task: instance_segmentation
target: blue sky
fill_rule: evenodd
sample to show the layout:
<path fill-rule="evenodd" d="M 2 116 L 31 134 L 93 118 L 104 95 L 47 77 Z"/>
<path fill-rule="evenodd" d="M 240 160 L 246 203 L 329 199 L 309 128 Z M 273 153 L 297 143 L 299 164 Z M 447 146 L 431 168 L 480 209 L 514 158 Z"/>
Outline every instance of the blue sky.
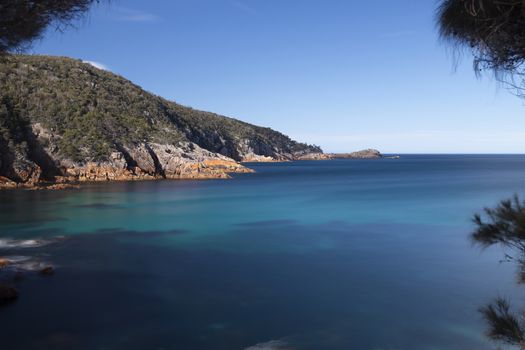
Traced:
<path fill-rule="evenodd" d="M 168 0 L 136 1 L 114 0 L 108 3 L 101 1 L 75 29 L 60 33 L 51 31 L 31 48 L 30 53 L 68 56 L 99 63 L 154 93 L 182 104 L 218 113 L 279 130 L 298 140 L 321 145 L 325 151 L 340 152 L 372 147 L 388 153 L 525 153 L 525 101 L 514 96 L 487 76 L 479 80 L 474 76 L 470 57 L 465 55 L 455 69 L 453 52 L 439 40 L 435 23 L 436 0 L 385 0 L 369 1 L 347 0 Z"/>

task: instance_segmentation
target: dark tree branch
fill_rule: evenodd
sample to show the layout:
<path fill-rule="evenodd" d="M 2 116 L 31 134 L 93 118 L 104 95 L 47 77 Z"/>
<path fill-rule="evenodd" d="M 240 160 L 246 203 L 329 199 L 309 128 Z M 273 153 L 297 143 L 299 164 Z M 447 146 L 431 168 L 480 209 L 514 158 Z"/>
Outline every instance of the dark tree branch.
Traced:
<path fill-rule="evenodd" d="M 525 349 L 525 327 L 522 318 L 510 311 L 510 304 L 506 299 L 498 298 L 492 303 L 480 309 L 480 311 L 489 326 L 487 333 L 487 336 L 491 339 L 509 345 L 518 347 L 521 349 Z"/>
<path fill-rule="evenodd" d="M 4 53 L 12 51 L 21 51 L 28 48 L 33 41 L 41 37 L 47 27 L 53 26 L 58 30 L 63 30 L 75 20 L 82 16 L 96 0 L 0 0 L 0 53 Z"/>
<path fill-rule="evenodd" d="M 498 80 L 516 90 L 518 96 L 523 97 L 525 89 L 523 78 L 525 71 L 525 3 L 521 0 L 442 0 L 438 10 L 438 22 L 441 38 L 450 43 L 457 48 L 467 48 L 474 54 L 474 68 L 477 74 L 483 71 L 492 71 Z M 516 85 L 512 77 L 519 77 L 522 82 Z"/>

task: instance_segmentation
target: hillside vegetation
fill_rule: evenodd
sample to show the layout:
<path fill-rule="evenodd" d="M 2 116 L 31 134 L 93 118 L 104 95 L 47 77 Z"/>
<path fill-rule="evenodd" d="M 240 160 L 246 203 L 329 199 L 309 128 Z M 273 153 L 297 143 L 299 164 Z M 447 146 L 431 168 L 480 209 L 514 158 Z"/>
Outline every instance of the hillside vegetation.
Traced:
<path fill-rule="evenodd" d="M 207 151 L 228 157 L 236 161 L 256 160 L 260 157 L 278 160 L 295 159 L 305 154 L 322 152 L 319 147 L 296 142 L 284 135 L 271 129 L 252 125 L 238 120 L 186 107 L 147 92 L 131 82 L 113 73 L 98 69 L 79 60 L 61 57 L 14 55 L 0 58 L 0 176 L 17 177 L 8 170 L 14 164 L 22 167 L 24 162 L 46 163 L 57 168 L 52 172 L 59 173 L 62 162 L 79 166 L 91 162 L 110 162 L 115 153 L 150 144 L 179 146 L 186 145 L 192 149 L 197 146 Z M 46 165 L 45 175 L 51 173 Z"/>

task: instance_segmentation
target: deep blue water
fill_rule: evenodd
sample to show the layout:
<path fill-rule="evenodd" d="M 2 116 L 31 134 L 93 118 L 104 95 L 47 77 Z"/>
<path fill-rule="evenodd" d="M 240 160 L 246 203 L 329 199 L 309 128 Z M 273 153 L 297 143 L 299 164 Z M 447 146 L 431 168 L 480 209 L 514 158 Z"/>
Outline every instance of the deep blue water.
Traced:
<path fill-rule="evenodd" d="M 24 280 L 12 282 L 20 291 L 19 301 L 0 308 L 1 347 L 8 349 L 245 349 L 265 342 L 267 346 L 256 348 L 389 350 L 494 349 L 483 333 L 485 326 L 477 309 L 498 296 L 506 296 L 522 304 L 522 291 L 516 286 L 515 265 L 499 262 L 503 255 L 501 249 L 480 250 L 469 242 L 472 214 L 513 194 L 525 192 L 525 156 L 479 155 L 404 155 L 401 159 L 313 161 L 250 165 L 257 173 L 235 175 L 233 180 L 140 182 L 84 185 L 79 189 L 60 191 L 0 191 L 0 255 L 28 262 L 23 267 L 51 264 L 56 268 L 55 276 L 45 277 L 26 271 Z M 0 280 L 10 282 L 12 270 L 0 271 Z"/>

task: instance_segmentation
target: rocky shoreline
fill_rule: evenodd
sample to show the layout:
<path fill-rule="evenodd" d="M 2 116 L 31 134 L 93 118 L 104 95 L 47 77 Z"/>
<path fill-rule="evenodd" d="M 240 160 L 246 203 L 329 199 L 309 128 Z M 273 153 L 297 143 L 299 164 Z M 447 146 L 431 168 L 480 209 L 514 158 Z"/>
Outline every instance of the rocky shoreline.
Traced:
<path fill-rule="evenodd" d="M 139 181 L 164 179 L 181 180 L 229 179 L 231 173 L 251 173 L 255 171 L 238 162 L 225 156 L 205 150 L 194 144 L 178 145 L 142 144 L 130 149 L 123 149 L 119 152 L 112 153 L 110 161 L 100 163 L 94 162 L 80 164 L 65 160 L 56 161 L 53 174 L 50 176 L 51 169 L 43 167 L 41 163 L 25 161 L 22 165 L 11 167 L 12 177 L 0 176 L 0 189 L 43 189 L 56 190 L 70 188 L 77 188 L 81 183 L 120 181 Z M 384 156 L 377 150 L 371 149 L 361 151 L 341 154 L 333 153 L 312 153 L 291 157 L 282 157 L 278 159 L 267 156 L 251 155 L 244 157 L 242 163 L 267 162 L 278 162 L 302 160 L 366 159 L 379 159 Z"/>
<path fill-rule="evenodd" d="M 173 171 L 148 171 L 138 166 L 132 167 L 116 167 L 110 164 L 90 163 L 80 166 L 66 167 L 62 169 L 63 175 L 56 176 L 52 179 L 42 179 L 38 177 L 41 170 L 37 168 L 26 177 L 20 177 L 21 181 L 17 181 L 0 175 L 0 189 L 62 189 L 76 187 L 83 183 L 96 182 L 113 182 L 136 181 L 159 180 L 163 179 L 184 180 L 229 179 L 231 173 L 251 173 L 254 171 L 232 160 L 214 159 L 206 159 L 201 161 L 186 161 L 181 163 Z"/>
<path fill-rule="evenodd" d="M 249 173 L 254 171 L 228 157 L 205 149 L 192 142 L 181 142 L 177 144 L 164 144 L 144 142 L 130 146 L 115 146 L 115 151 L 109 155 L 108 160 L 102 161 L 89 160 L 81 162 L 62 157 L 55 151 L 56 137 L 38 124 L 32 126 L 32 131 L 35 136 L 35 142 L 29 145 L 32 151 L 28 156 L 10 155 L 6 152 L 4 157 L 0 156 L 0 189 L 63 189 L 77 186 L 82 183 L 91 182 L 125 181 L 169 179 L 225 179 L 230 178 L 230 173 Z M 42 143 L 47 147 L 41 147 Z"/>

